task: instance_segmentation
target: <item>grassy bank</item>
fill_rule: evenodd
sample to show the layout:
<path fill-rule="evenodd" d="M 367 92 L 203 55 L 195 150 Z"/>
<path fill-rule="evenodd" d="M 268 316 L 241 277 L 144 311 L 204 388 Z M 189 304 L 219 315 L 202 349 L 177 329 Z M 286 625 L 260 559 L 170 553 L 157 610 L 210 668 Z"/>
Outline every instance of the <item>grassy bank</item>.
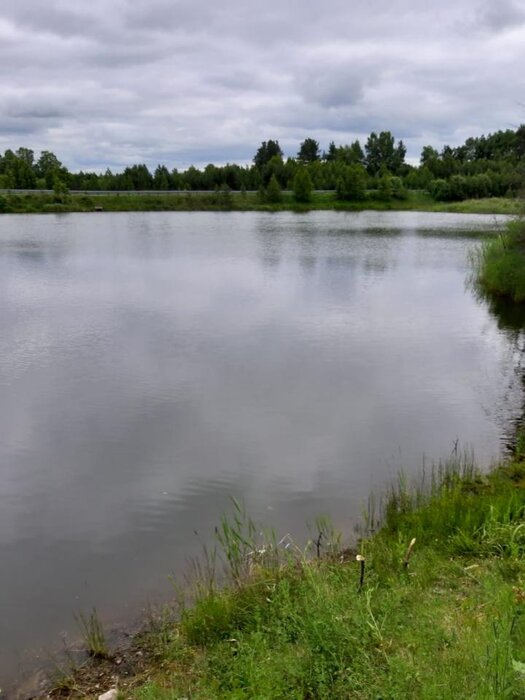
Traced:
<path fill-rule="evenodd" d="M 148 193 L 91 195 L 70 193 L 57 196 L 36 191 L 28 194 L 10 194 L 0 195 L 0 213 L 56 213 L 110 211 L 249 211 L 253 210 L 274 211 L 340 210 L 345 211 L 378 210 L 411 210 L 468 213 L 511 214 L 518 213 L 518 200 L 507 198 L 478 199 L 452 203 L 435 202 L 427 193 L 420 191 L 409 191 L 406 199 L 381 200 L 371 192 L 365 201 L 354 202 L 337 201 L 333 192 L 315 192 L 309 205 L 295 202 L 292 191 L 282 192 L 282 201 L 277 204 L 262 204 L 257 194 L 253 192 L 241 193 L 220 192 L 208 193 Z"/>
<path fill-rule="evenodd" d="M 486 241 L 477 254 L 474 260 L 476 283 L 481 292 L 493 298 L 507 299 L 513 302 L 521 303 L 525 302 L 525 220 L 510 222 L 505 231 L 496 238 Z"/>
<path fill-rule="evenodd" d="M 410 489 L 402 478 L 380 506 L 381 527 L 374 532 L 377 517 L 370 506 L 366 532 L 356 548 L 345 548 L 325 520 L 319 520 L 313 540 L 305 550 L 264 533 L 238 508 L 219 527 L 220 558 L 210 555 L 202 562 L 190 606 L 181 605 L 176 619 L 168 614 L 158 617 L 124 655 L 61 676 L 61 694 L 77 697 L 94 696 L 115 685 L 123 698 L 142 700 L 274 698 L 318 699 L 327 698 L 443 700 L 449 698 L 496 699 L 525 697 L 525 464 L 521 455 L 484 476 L 466 459 L 454 461 L 435 470 L 418 488 Z M 219 588 L 216 584 L 218 559 L 225 563 L 229 583 Z"/>

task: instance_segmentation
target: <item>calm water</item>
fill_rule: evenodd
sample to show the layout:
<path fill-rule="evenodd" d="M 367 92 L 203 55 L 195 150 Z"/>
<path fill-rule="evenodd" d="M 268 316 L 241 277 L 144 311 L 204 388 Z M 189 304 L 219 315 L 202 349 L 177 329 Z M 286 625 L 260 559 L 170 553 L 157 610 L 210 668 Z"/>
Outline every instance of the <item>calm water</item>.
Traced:
<path fill-rule="evenodd" d="M 107 622 L 129 619 L 147 602 L 170 594 L 169 574 L 182 576 L 188 560 L 210 536 L 231 495 L 243 498 L 252 514 L 284 532 L 304 535 L 306 522 L 321 513 L 330 513 L 337 526 L 350 530 L 370 490 L 386 483 L 401 466 L 415 473 L 424 461 L 449 456 L 457 437 L 486 465 L 499 454 L 521 400 L 516 373 L 516 340 L 466 288 L 467 255 L 484 231 L 495 229 L 495 217 L 398 213 L 317 213 L 304 215 L 280 214 L 162 213 L 0 217 L 0 678 L 6 686 L 24 665 L 27 651 L 59 647 L 61 635 L 74 636 L 74 612 L 96 607 Z"/>

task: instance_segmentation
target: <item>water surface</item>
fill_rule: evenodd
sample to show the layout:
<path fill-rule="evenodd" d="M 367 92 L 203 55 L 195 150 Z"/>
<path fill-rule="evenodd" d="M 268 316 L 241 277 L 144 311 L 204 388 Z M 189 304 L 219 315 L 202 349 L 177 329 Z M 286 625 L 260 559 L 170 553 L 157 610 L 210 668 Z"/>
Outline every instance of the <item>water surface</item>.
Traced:
<path fill-rule="evenodd" d="M 243 498 L 252 514 L 281 531 L 304 535 L 306 521 L 328 512 L 337 526 L 350 531 L 371 488 L 382 487 L 401 467 L 415 474 L 423 462 L 449 456 L 456 440 L 472 446 L 484 466 L 501 453 L 511 421 L 519 409 L 516 335 L 503 327 L 465 284 L 469 252 L 498 222 L 492 217 L 443 214 L 318 212 L 301 215 L 253 213 L 149 213 L 0 217 L 0 677 L 6 686 L 23 667 L 29 650 L 56 648 L 62 635 L 74 636 L 73 613 L 95 607 L 109 623 L 134 616 L 146 602 L 170 594 L 169 574 L 182 575 L 191 556 L 208 540 L 231 495 Z"/>

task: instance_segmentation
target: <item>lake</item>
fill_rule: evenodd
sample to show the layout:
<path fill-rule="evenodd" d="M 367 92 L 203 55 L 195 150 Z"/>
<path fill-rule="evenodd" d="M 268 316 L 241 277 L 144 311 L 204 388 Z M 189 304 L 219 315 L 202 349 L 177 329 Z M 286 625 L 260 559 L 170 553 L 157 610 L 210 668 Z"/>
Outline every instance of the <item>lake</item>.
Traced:
<path fill-rule="evenodd" d="M 349 537 L 371 490 L 380 490 L 402 469 L 415 475 L 424 463 L 450 456 L 456 443 L 473 450 L 484 466 L 502 454 L 521 406 L 518 336 L 468 288 L 468 254 L 503 221 L 492 216 L 390 212 L 247 213 L 154 213 L 5 216 L 0 217 L 0 676 L 3 688 L 40 658 L 76 636 L 74 614 L 95 607 L 108 625 L 137 618 L 149 601 L 165 601 L 171 593 L 170 575 L 182 581 L 190 558 L 213 539 L 213 527 L 237 496 L 256 519 L 302 540 L 315 516 L 326 513 Z"/>

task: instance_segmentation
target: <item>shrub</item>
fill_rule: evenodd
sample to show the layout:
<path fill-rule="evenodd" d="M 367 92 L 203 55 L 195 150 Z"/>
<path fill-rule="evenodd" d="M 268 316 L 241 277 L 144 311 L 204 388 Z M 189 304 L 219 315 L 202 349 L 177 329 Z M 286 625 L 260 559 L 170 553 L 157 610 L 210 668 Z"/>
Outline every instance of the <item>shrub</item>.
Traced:
<path fill-rule="evenodd" d="M 525 222 L 520 221 L 509 225 L 505 233 L 495 238 L 491 239 L 483 245 L 474 261 L 476 281 L 479 289 L 483 292 L 493 296 L 507 297 L 515 302 L 525 302 Z"/>
<path fill-rule="evenodd" d="M 312 182 L 308 171 L 305 167 L 301 167 L 297 171 L 293 180 L 293 189 L 295 200 L 300 203 L 310 203 L 312 196 Z"/>
<path fill-rule="evenodd" d="M 366 198 L 366 188 L 367 176 L 366 171 L 362 165 L 352 165 L 344 168 L 341 175 L 336 184 L 336 198 L 340 200 L 353 201 L 359 201 Z"/>

